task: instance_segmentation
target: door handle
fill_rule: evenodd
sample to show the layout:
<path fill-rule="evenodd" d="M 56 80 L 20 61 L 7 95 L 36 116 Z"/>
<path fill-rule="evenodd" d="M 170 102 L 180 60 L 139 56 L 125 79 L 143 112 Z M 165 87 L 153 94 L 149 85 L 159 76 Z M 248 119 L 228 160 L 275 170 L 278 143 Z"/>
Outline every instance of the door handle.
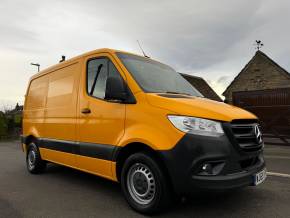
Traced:
<path fill-rule="evenodd" d="M 80 111 L 82 112 L 80 113 L 87 114 L 91 113 L 91 110 L 88 108 L 84 108 Z"/>

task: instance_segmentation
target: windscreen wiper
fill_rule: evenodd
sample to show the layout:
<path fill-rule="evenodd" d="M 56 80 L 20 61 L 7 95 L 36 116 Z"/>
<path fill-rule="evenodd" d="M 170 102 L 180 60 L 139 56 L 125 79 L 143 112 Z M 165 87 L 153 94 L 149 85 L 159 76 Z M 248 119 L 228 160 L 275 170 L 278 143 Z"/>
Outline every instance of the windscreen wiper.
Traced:
<path fill-rule="evenodd" d="M 187 93 L 176 92 L 172 91 L 166 91 L 167 94 L 177 94 L 184 95 L 193 96 Z"/>

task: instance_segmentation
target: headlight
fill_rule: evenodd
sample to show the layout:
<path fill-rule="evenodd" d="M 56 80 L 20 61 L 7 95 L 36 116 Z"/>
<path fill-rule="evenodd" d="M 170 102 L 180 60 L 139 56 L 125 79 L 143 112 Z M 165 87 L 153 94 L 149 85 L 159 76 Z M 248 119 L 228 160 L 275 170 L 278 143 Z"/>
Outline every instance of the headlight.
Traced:
<path fill-rule="evenodd" d="M 220 122 L 199 118 L 182 116 L 177 116 L 169 115 L 168 118 L 175 127 L 181 131 L 192 134 L 207 136 L 212 136 L 217 137 L 223 135 L 224 133 Z"/>

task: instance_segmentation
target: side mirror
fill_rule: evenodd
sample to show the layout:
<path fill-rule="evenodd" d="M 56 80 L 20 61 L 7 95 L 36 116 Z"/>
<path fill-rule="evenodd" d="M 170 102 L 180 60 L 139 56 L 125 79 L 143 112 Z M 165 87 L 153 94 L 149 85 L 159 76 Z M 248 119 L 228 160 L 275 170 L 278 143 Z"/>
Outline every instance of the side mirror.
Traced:
<path fill-rule="evenodd" d="M 125 87 L 125 85 L 123 81 L 115 77 L 108 77 L 107 80 L 106 84 L 106 88 L 105 99 L 110 100 L 125 101 L 127 98 L 127 93 Z"/>

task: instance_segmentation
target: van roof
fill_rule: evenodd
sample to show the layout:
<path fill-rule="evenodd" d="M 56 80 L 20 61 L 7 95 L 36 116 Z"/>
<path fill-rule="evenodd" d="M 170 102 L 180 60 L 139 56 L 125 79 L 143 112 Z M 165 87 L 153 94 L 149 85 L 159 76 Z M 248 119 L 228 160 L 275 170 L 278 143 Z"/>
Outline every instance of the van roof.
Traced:
<path fill-rule="evenodd" d="M 100 48 L 102 49 L 98 49 L 87 52 L 69 59 L 51 66 L 43 70 L 38 73 L 34 74 L 30 79 L 31 80 L 46 74 L 52 70 L 53 69 L 58 68 L 64 66 L 81 58 L 87 56 L 98 53 L 106 52 L 107 53 L 113 53 L 120 52 L 125 53 L 132 54 L 136 55 L 141 56 L 141 55 L 136 54 L 124 51 L 114 49 L 106 48 Z"/>

